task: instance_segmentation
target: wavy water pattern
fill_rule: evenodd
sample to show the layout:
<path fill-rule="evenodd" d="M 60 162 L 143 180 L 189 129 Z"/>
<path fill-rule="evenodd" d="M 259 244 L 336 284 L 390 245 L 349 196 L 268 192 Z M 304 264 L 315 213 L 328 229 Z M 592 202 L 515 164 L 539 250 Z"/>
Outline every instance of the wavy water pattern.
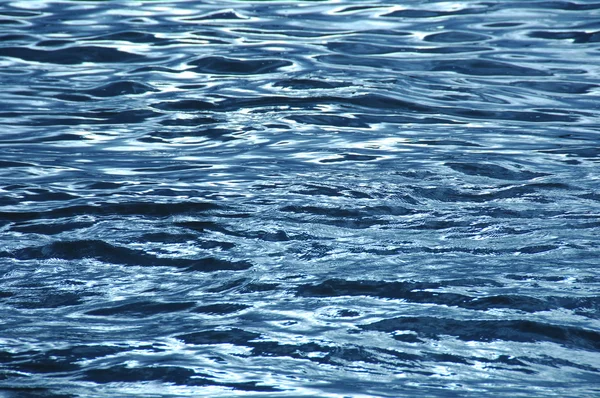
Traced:
<path fill-rule="evenodd" d="M 249 0 L 165 1 L 17 1 L 0 2 L 0 396 L 7 397 L 220 397 L 243 396 L 370 397 L 593 397 L 600 393 L 600 3 L 589 1 L 324 1 Z"/>

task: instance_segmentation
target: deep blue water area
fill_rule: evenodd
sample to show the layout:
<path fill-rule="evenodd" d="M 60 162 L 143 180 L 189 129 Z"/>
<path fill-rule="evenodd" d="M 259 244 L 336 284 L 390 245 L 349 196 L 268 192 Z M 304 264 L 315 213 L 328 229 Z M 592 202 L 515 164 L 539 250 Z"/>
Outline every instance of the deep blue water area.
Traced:
<path fill-rule="evenodd" d="M 4 1 L 0 1 L 0 397 L 514 397 L 600 397 L 600 1 L 389 1 L 385 0 L 289 1 Z"/>

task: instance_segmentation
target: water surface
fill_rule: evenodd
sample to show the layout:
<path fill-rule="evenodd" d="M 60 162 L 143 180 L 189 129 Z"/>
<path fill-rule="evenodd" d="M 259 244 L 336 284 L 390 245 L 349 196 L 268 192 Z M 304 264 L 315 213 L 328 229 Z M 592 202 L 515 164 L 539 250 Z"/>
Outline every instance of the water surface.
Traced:
<path fill-rule="evenodd" d="M 0 389 L 6 397 L 170 397 L 225 396 L 390 397 L 410 396 L 453 397 L 589 397 L 600 394 L 600 239 L 600 3 L 559 1 L 277 1 L 214 1 L 2 1 L 0 10 Z"/>

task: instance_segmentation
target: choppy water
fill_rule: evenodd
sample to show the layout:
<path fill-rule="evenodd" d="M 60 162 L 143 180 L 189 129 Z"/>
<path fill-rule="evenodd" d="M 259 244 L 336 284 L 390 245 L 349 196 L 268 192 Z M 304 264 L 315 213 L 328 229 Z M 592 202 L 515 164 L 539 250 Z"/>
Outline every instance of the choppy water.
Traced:
<path fill-rule="evenodd" d="M 556 1 L 216 1 L 4 1 L 0 2 L 0 395 L 8 397 L 118 397 L 251 396 L 370 397 L 433 396 L 592 397 L 600 392 L 600 3 Z"/>

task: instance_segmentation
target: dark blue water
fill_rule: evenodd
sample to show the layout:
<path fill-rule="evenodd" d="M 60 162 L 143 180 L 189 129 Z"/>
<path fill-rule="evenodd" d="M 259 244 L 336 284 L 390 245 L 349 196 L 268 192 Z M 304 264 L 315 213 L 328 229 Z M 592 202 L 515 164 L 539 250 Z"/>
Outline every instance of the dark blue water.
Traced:
<path fill-rule="evenodd" d="M 319 397 L 591 397 L 600 395 L 600 3 L 591 1 L 134 1 L 2 1 L 0 10 L 0 397 L 201 397 L 262 396 Z"/>

